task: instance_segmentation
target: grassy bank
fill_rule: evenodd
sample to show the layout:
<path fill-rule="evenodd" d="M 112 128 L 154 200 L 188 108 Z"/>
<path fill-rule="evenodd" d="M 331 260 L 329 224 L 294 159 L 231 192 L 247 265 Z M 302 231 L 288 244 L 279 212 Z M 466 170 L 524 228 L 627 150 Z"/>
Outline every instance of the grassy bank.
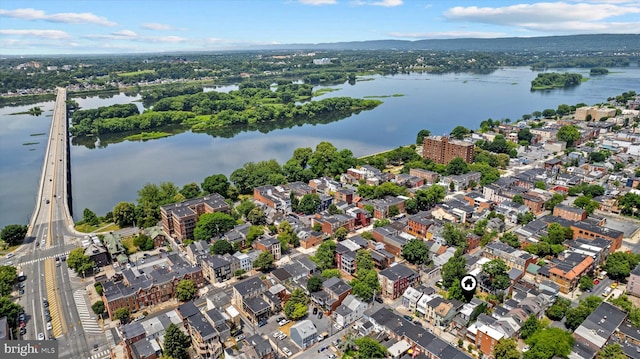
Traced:
<path fill-rule="evenodd" d="M 142 141 L 161 138 L 171 136 L 172 134 L 170 133 L 157 131 L 153 131 L 151 132 L 143 132 L 139 134 L 136 134 L 125 137 L 125 140 L 132 141 Z"/>

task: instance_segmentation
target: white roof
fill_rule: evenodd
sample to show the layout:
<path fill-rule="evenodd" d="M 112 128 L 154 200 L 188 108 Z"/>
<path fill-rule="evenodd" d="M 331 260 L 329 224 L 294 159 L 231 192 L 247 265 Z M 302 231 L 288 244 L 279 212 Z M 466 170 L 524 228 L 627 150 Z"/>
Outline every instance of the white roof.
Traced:
<path fill-rule="evenodd" d="M 388 353 L 390 353 L 392 357 L 398 357 L 402 354 L 408 351 L 411 347 L 411 345 L 405 340 L 400 340 L 387 349 Z"/>
<path fill-rule="evenodd" d="M 340 242 L 343 245 L 352 251 L 356 251 L 362 248 L 360 246 L 354 242 L 348 239 L 345 240 Z"/>
<path fill-rule="evenodd" d="M 478 331 L 480 331 L 486 334 L 492 338 L 496 340 L 501 340 L 504 336 L 504 334 L 495 329 L 490 327 L 486 325 L 481 325 L 483 326 L 478 327 Z"/>
<path fill-rule="evenodd" d="M 239 311 L 233 306 L 230 306 L 225 310 L 230 317 L 234 318 L 240 315 Z"/>

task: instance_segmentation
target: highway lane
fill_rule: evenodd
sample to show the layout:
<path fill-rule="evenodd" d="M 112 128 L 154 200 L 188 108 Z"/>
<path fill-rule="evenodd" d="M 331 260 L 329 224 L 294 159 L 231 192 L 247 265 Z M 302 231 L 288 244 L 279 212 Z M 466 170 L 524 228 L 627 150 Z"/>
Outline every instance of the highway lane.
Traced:
<path fill-rule="evenodd" d="M 43 159 L 44 161 L 38 196 L 29 227 L 29 240 L 23 246 L 16 257 L 16 263 L 26 275 L 25 286 L 25 293 L 20 299 L 20 303 L 25 309 L 27 317 L 27 331 L 22 339 L 37 339 L 38 333 L 43 333 L 47 339 L 59 339 L 60 358 L 89 358 L 92 354 L 90 347 L 95 342 L 107 342 L 104 334 L 86 338 L 73 295 L 76 290 L 85 288 L 83 281 L 75 276 L 70 276 L 66 262 L 57 267 L 54 257 L 66 254 L 77 246 L 74 236 L 81 235 L 73 230 L 73 222 L 68 208 L 67 179 L 67 140 L 66 90 L 59 87 L 54 109 L 47 148 Z M 52 330 L 47 330 L 47 322 L 44 315 L 43 298 L 49 298 Z"/>

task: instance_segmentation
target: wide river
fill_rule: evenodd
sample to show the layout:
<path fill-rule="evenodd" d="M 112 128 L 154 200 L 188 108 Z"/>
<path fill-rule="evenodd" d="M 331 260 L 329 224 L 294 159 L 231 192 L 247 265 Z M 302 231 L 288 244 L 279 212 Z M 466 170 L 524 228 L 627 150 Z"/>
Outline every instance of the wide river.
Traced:
<path fill-rule="evenodd" d="M 373 76 L 370 81 L 361 81 L 354 85 L 330 86 L 340 90 L 328 93 L 325 97 L 344 96 L 357 97 L 401 94 L 405 96 L 381 98 L 385 102 L 375 109 L 336 122 L 273 130 L 267 133 L 255 132 L 242 132 L 231 138 L 214 137 L 206 134 L 186 132 L 166 138 L 143 142 L 123 142 L 92 148 L 75 144 L 71 149 L 73 208 L 75 219 L 81 218 L 83 208 L 90 208 L 99 215 L 103 215 L 121 201 L 136 201 L 138 191 L 144 184 L 171 181 L 180 186 L 190 182 L 201 183 L 206 176 L 218 173 L 227 175 L 247 162 L 274 159 L 283 164 L 297 147 L 313 147 L 322 141 L 329 141 L 339 148 L 350 148 L 357 157 L 413 143 L 418 130 L 425 128 L 438 135 L 447 133 L 457 124 L 476 129 L 480 121 L 490 118 L 515 120 L 526 114 L 550 108 L 556 109 L 559 104 L 598 103 L 629 90 L 640 92 L 640 68 L 635 64 L 630 67 L 610 70 L 611 74 L 591 78 L 575 88 L 538 92 L 530 92 L 530 82 L 538 74 L 525 67 L 505 68 L 486 75 L 471 74 L 417 75 Z M 9 114 L 26 110 L 35 105 L 0 108 L 0 227 L 14 223 L 27 224 L 33 210 L 50 122 L 53 102 L 35 104 L 43 108 L 44 114 L 39 117 Z M 92 97 L 75 99 L 83 109 L 120 103 L 128 103 L 140 98 L 121 94 L 108 98 Z M 558 72 L 578 72 L 589 78 L 588 69 L 559 69 Z"/>

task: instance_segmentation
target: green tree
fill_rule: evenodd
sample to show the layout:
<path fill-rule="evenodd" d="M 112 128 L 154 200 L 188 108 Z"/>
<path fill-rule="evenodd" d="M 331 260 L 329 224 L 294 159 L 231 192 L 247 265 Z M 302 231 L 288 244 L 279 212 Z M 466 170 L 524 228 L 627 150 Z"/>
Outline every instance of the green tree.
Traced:
<path fill-rule="evenodd" d="M 609 344 L 603 347 L 598 353 L 598 359 L 625 359 L 628 357 L 624 353 L 620 344 L 615 343 Z"/>
<path fill-rule="evenodd" d="M 176 298 L 181 301 L 185 302 L 190 300 L 194 298 L 196 294 L 197 289 L 192 279 L 183 279 L 178 282 L 176 289 Z"/>
<path fill-rule="evenodd" d="M 6 317 L 10 328 L 15 328 L 17 325 L 17 319 L 20 312 L 23 307 L 18 304 L 13 302 L 13 300 L 8 296 L 0 296 L 0 317 Z"/>
<path fill-rule="evenodd" d="M 462 287 L 460 281 L 455 281 L 448 289 L 447 298 L 450 299 L 454 299 L 465 302 L 469 302 L 468 298 L 462 290 Z"/>
<path fill-rule="evenodd" d="M 330 205 L 327 210 L 331 215 L 342 214 L 343 212 L 343 211 L 339 209 L 336 205 L 332 203 Z"/>
<path fill-rule="evenodd" d="M 322 288 L 323 282 L 322 278 L 317 276 L 312 276 L 307 282 L 307 289 L 311 292 L 317 292 L 321 290 Z"/>
<path fill-rule="evenodd" d="M 315 255 L 310 258 L 318 265 L 318 267 L 322 270 L 333 268 L 335 268 L 335 258 L 336 244 L 333 240 L 324 241 L 318 248 Z"/>
<path fill-rule="evenodd" d="M 467 274 L 465 268 L 466 260 L 463 256 L 463 252 L 460 248 L 455 252 L 454 256 L 449 259 L 448 262 L 443 265 L 442 270 L 442 279 L 444 287 L 447 288 L 451 287 L 453 283 L 458 282 Z"/>
<path fill-rule="evenodd" d="M 249 222 L 254 225 L 258 225 L 263 224 L 267 221 L 265 221 L 265 216 L 264 212 L 261 208 L 255 207 L 257 208 L 254 208 L 248 213 L 246 217 Z"/>
<path fill-rule="evenodd" d="M 128 202 L 119 202 L 114 208 L 112 212 L 113 214 L 113 219 L 116 224 L 121 227 L 125 227 L 133 225 L 136 218 L 135 211 L 135 204 Z"/>
<path fill-rule="evenodd" d="M 233 228 L 236 224 L 234 218 L 227 214 L 222 212 L 216 212 L 214 213 L 205 213 L 200 216 L 196 224 L 194 231 L 194 239 L 199 240 L 210 240 L 211 238 L 220 236 Z"/>
<path fill-rule="evenodd" d="M 579 289 L 582 291 L 591 290 L 593 287 L 594 286 L 592 278 L 588 276 L 584 276 L 580 278 L 579 283 Z"/>
<path fill-rule="evenodd" d="M 512 199 L 513 202 L 522 205 L 524 205 L 524 199 L 522 195 L 518 194 L 516 194 Z"/>
<path fill-rule="evenodd" d="M 517 216 L 517 223 L 520 224 L 525 225 L 532 221 L 536 219 L 536 215 L 533 212 L 529 211 L 525 213 L 519 213 Z"/>
<path fill-rule="evenodd" d="M 515 340 L 511 338 L 503 338 L 499 340 L 494 349 L 494 355 L 495 359 L 520 359 L 520 353 L 517 347 Z"/>
<path fill-rule="evenodd" d="M 105 312 L 105 306 L 103 301 L 101 300 L 97 300 L 99 301 L 94 302 L 91 307 L 93 312 L 97 315 L 100 316 Z"/>
<path fill-rule="evenodd" d="M 384 227 L 390 224 L 392 222 L 388 219 L 383 219 L 377 220 L 374 221 L 373 226 L 375 228 Z"/>
<path fill-rule="evenodd" d="M 431 131 L 430 131 L 426 129 L 423 129 L 419 131 L 417 135 L 416 142 L 417 145 L 422 145 L 425 137 L 431 136 Z"/>
<path fill-rule="evenodd" d="M 129 319 L 130 317 L 130 313 L 128 309 L 126 308 L 119 308 L 115 310 L 114 315 L 114 319 L 120 320 L 122 323 L 126 323 Z"/>
<path fill-rule="evenodd" d="M 259 255 L 257 259 L 253 262 L 254 267 L 258 268 L 263 271 L 266 271 L 270 269 L 273 265 L 274 261 L 274 257 L 272 253 L 268 251 L 264 251 L 259 254 Z"/>
<path fill-rule="evenodd" d="M 564 196 L 561 194 L 557 193 L 553 195 L 551 199 L 548 200 L 545 204 L 545 208 L 548 210 L 553 211 L 554 207 L 558 204 L 559 204 L 564 200 Z"/>
<path fill-rule="evenodd" d="M 523 339 L 526 339 L 533 335 L 536 332 L 542 328 L 542 326 L 540 322 L 535 316 L 536 315 L 530 315 L 524 323 L 521 329 L 520 337 Z"/>
<path fill-rule="evenodd" d="M 327 279 L 334 277 L 339 278 L 343 277 L 339 269 L 326 269 L 322 271 L 321 276 L 322 278 Z"/>
<path fill-rule="evenodd" d="M 188 184 L 185 184 L 179 193 L 183 195 L 185 199 L 190 199 L 198 197 L 202 194 L 202 192 L 199 186 L 194 182 Z"/>
<path fill-rule="evenodd" d="M 27 233 L 28 227 L 24 225 L 15 224 L 11 224 L 4 227 L 0 233 L 0 239 L 6 243 L 10 245 L 14 245 L 22 242 L 25 237 Z"/>
<path fill-rule="evenodd" d="M 316 213 L 321 203 L 320 197 L 316 194 L 305 194 L 300 201 L 298 208 L 299 211 L 307 215 Z"/>
<path fill-rule="evenodd" d="M 517 235 L 512 232 L 506 232 L 508 233 L 504 233 L 500 239 L 502 242 L 507 244 L 515 248 L 520 248 L 521 246 L 520 242 Z"/>
<path fill-rule="evenodd" d="M 308 309 L 307 304 L 309 300 L 302 290 L 303 289 L 297 288 L 293 290 L 289 299 L 285 304 L 283 309 L 286 316 L 290 319 L 295 320 L 299 319 L 303 317 L 307 314 Z"/>
<path fill-rule="evenodd" d="M 547 236 L 549 244 L 561 244 L 565 241 L 573 238 L 573 231 L 569 228 L 564 227 L 558 223 L 551 223 L 547 229 L 548 236 Z"/>
<path fill-rule="evenodd" d="M 69 253 L 67 260 L 67 265 L 76 271 L 76 273 L 84 275 L 92 270 L 95 264 L 94 262 L 90 260 L 90 257 L 85 255 L 83 248 L 76 248 Z"/>
<path fill-rule="evenodd" d="M 580 139 L 580 133 L 578 130 L 578 128 L 572 125 L 566 125 L 561 127 L 558 131 L 556 135 L 557 139 L 561 141 L 565 141 L 567 144 L 567 148 L 572 147 L 574 142 Z"/>
<path fill-rule="evenodd" d="M 551 327 L 540 330 L 527 339 L 526 343 L 530 345 L 531 349 L 523 355 L 525 359 L 550 359 L 555 356 L 563 357 L 567 357 L 571 351 L 573 346 L 574 340 L 570 332 L 565 331 L 559 328 L 555 328 Z"/>
<path fill-rule="evenodd" d="M 449 222 L 445 223 L 445 224 L 441 235 L 448 245 L 453 246 L 460 248 L 466 248 L 467 244 L 467 239 L 466 241 L 467 234 L 464 230 Z"/>
<path fill-rule="evenodd" d="M 457 175 L 464 174 L 469 172 L 469 167 L 467 163 L 461 158 L 460 157 L 456 157 L 449 162 L 446 167 L 446 174 L 449 175 Z"/>
<path fill-rule="evenodd" d="M 494 259 L 482 265 L 482 271 L 489 276 L 490 286 L 495 290 L 503 290 L 507 288 L 510 284 L 509 276 L 507 272 L 508 268 L 504 262 L 500 259 Z"/>
<path fill-rule="evenodd" d="M 402 256 L 408 261 L 413 264 L 425 264 L 429 262 L 429 248 L 424 241 L 414 238 L 409 240 L 402 250 Z"/>
<path fill-rule="evenodd" d="M 352 293 L 356 296 L 365 301 L 369 301 L 373 300 L 374 291 L 380 293 L 380 285 L 377 274 L 375 270 L 364 269 L 360 268 L 357 272 L 357 277 L 353 279 L 350 283 L 353 289 Z"/>
<path fill-rule="evenodd" d="M 566 312 L 571 306 L 571 302 L 567 299 L 559 297 L 553 305 L 547 309 L 546 313 L 549 318 L 556 321 L 560 321 L 565 316 Z"/>
<path fill-rule="evenodd" d="M 247 234 L 247 241 L 252 242 L 264 234 L 264 227 L 260 226 L 251 226 L 248 231 Z"/>
<path fill-rule="evenodd" d="M 236 209 L 242 216 L 246 218 L 250 212 L 252 210 L 257 207 L 255 205 L 252 200 L 244 199 L 236 208 Z"/>
<path fill-rule="evenodd" d="M 96 214 L 94 212 L 87 208 L 86 207 L 83 211 L 83 222 L 88 224 L 94 226 L 98 225 L 100 223 L 98 218 Z"/>
<path fill-rule="evenodd" d="M 103 285 L 99 282 L 98 282 L 94 284 L 94 287 L 96 291 L 99 296 L 102 296 L 104 289 L 103 290 Z"/>
<path fill-rule="evenodd" d="M 191 346 L 191 341 L 189 337 L 181 331 L 179 327 L 172 323 L 167 327 L 165 332 L 164 351 L 164 355 L 169 357 L 173 359 L 188 359 L 190 356 L 187 349 Z"/>
<path fill-rule="evenodd" d="M 450 133 L 453 138 L 460 140 L 464 139 L 465 136 L 469 134 L 470 134 L 470 130 L 462 126 L 456 126 Z"/>
<path fill-rule="evenodd" d="M 223 255 L 228 253 L 230 254 L 234 253 L 233 247 L 231 243 L 226 240 L 221 239 L 214 242 L 214 244 L 210 246 L 210 253 L 216 254 L 219 255 Z"/>
<path fill-rule="evenodd" d="M 600 204 L 596 201 L 591 200 L 591 196 L 583 196 L 585 195 L 577 197 L 574 201 L 573 204 L 575 207 L 583 209 L 590 215 L 595 211 L 595 209 L 599 208 Z"/>
<path fill-rule="evenodd" d="M 356 251 L 356 267 L 358 271 L 363 270 L 373 270 L 374 268 L 374 264 L 371 253 L 367 250 L 363 249 Z"/>
<path fill-rule="evenodd" d="M 4 266 L 0 266 L 0 296 L 7 296 L 13 291 L 13 287 L 17 279 L 17 271 L 16 267 L 3 265 Z"/>
<path fill-rule="evenodd" d="M 348 234 L 348 230 L 342 226 L 335 231 L 334 236 L 336 240 L 340 241 L 345 240 Z"/>
<path fill-rule="evenodd" d="M 612 279 L 623 281 L 630 275 L 631 270 L 635 268 L 638 264 L 640 260 L 640 255 L 632 253 L 621 252 L 617 252 L 610 255 L 607 259 L 604 269 Z"/>
<path fill-rule="evenodd" d="M 356 358 L 363 359 L 376 359 L 385 357 L 387 351 L 385 347 L 376 340 L 372 338 L 368 337 L 363 337 L 354 340 L 354 342 L 358 349 L 356 353 Z"/>
<path fill-rule="evenodd" d="M 202 190 L 207 194 L 216 193 L 226 197 L 230 186 L 230 183 L 227 178 L 224 174 L 216 174 L 206 177 L 201 185 Z"/>

